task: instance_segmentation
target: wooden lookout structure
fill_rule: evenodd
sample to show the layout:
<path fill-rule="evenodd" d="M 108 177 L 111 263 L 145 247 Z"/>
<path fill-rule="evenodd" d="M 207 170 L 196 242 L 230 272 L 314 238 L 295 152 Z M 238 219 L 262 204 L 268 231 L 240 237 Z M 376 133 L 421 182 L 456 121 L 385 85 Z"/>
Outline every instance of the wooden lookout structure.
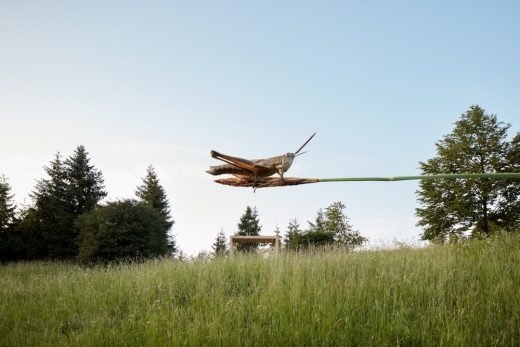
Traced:
<path fill-rule="evenodd" d="M 267 244 L 271 244 L 276 255 L 279 251 L 280 247 L 280 241 L 278 236 L 243 236 L 231 235 L 230 238 L 230 256 L 233 256 L 236 248 L 236 244 L 241 243 L 246 243 Z"/>

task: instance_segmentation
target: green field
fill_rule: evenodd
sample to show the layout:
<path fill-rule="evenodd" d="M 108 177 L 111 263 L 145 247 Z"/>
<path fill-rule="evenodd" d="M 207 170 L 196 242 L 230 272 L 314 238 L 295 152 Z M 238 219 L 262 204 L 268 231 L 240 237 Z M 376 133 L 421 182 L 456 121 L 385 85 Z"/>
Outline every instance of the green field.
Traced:
<path fill-rule="evenodd" d="M 167 259 L 143 263 L 91 268 L 68 264 L 44 263 L 11 264 L 0 267 L 0 346 L 169 346 L 276 346 L 280 345 L 299 346 L 508 346 L 520 345 L 520 236 L 511 236 L 447 246 L 434 246 L 424 249 L 406 249 L 354 252 L 350 253 L 334 250 L 300 254 L 283 254 L 271 257 L 247 256 L 209 261 L 173 262 Z"/>

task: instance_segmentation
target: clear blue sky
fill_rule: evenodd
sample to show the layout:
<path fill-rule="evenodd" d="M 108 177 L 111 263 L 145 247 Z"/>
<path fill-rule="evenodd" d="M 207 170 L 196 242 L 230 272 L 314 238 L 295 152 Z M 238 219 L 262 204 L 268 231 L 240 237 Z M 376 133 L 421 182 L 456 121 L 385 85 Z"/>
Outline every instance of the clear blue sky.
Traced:
<path fill-rule="evenodd" d="M 454 122 L 471 104 L 478 104 L 504 121 L 512 123 L 511 134 L 519 130 L 520 62 L 520 3 L 516 1 L 340 1 L 336 2 L 284 1 L 231 2 L 221 1 L 158 2 L 104 1 L 0 1 L 0 173 L 8 177 L 18 202 L 30 202 L 28 196 L 37 179 L 45 177 L 43 169 L 58 151 L 69 156 L 77 145 L 84 143 L 95 165 L 103 171 L 110 200 L 132 197 L 149 164 L 154 165 L 171 201 L 177 239 L 181 249 L 191 254 L 209 248 L 220 228 L 230 236 L 247 204 L 258 208 L 264 234 L 271 234 L 277 224 L 284 230 L 290 218 L 296 218 L 304 225 L 315 217 L 316 211 L 335 201 L 344 201 L 352 224 L 374 244 L 394 240 L 415 241 L 420 233 L 414 215 L 416 182 L 386 183 L 323 183 L 305 186 L 253 191 L 216 185 L 204 170 L 217 162 L 209 157 L 210 149 L 254 159 L 294 151 L 312 132 L 319 132 L 308 146 L 309 153 L 299 157 L 288 174 L 303 177 L 326 177 L 412 175 L 418 173 L 418 162 L 433 156 L 435 142 L 451 131 Z"/>

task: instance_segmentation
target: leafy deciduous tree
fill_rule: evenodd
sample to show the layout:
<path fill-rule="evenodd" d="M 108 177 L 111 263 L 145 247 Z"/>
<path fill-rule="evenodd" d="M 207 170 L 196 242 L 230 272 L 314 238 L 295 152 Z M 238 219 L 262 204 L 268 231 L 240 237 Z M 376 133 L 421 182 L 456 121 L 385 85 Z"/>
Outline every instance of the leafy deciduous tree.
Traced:
<path fill-rule="evenodd" d="M 308 221 L 309 227 L 306 231 L 302 231 L 296 219 L 290 220 L 284 241 L 286 248 L 294 250 L 314 246 L 335 245 L 349 249 L 353 249 L 361 245 L 367 241 L 366 237 L 361 236 L 358 230 L 354 230 L 344 213 L 345 205 L 341 202 L 334 202 L 323 211 L 322 209 L 318 210 L 316 217 L 314 222 Z"/>
<path fill-rule="evenodd" d="M 499 214 L 498 219 L 502 222 L 501 227 L 505 230 L 511 232 L 520 230 L 520 181 L 511 179 L 509 180 L 503 180 L 503 194 L 498 204 L 498 208 Z M 520 172 L 520 131 L 512 140 L 509 150 L 506 156 L 506 172 Z"/>
<path fill-rule="evenodd" d="M 368 240 L 365 237 L 361 236 L 358 230 L 354 230 L 352 225 L 349 222 L 343 211 L 346 206 L 341 202 L 335 202 L 326 208 L 325 213 L 325 230 L 333 234 L 334 238 L 335 244 L 350 249 L 360 246 Z"/>
<path fill-rule="evenodd" d="M 160 213 L 149 205 L 135 200 L 125 200 L 106 204 L 82 215 L 78 221 L 80 232 L 80 241 L 79 258 L 83 261 L 95 261 L 99 260 L 108 261 L 125 258 L 161 256 L 167 254 L 169 250 L 164 229 L 164 220 Z"/>
<path fill-rule="evenodd" d="M 423 180 L 417 193 L 419 203 L 423 206 L 415 210 L 419 219 L 418 225 L 424 228 L 422 238 L 426 240 L 437 240 L 443 242 L 461 237 L 469 231 L 474 235 L 488 235 L 498 228 L 504 228 L 512 222 L 515 212 L 508 208 L 518 202 L 518 182 L 511 179 L 507 185 L 501 180 L 489 179 L 442 179 L 438 180 Z M 516 166 L 518 170 L 518 160 L 515 153 L 515 141 L 511 145 L 506 139 L 509 125 L 498 121 L 496 116 L 487 114 L 483 108 L 475 105 L 469 108 L 456 123 L 452 132 L 436 143 L 437 154 L 433 159 L 419 163 L 423 174 L 504 172 Z"/>
<path fill-rule="evenodd" d="M 299 238 L 300 247 L 318 246 L 331 245 L 334 243 L 334 231 L 327 230 L 326 223 L 326 217 L 322 209 L 319 209 L 314 222 L 308 221 L 309 227 Z"/>

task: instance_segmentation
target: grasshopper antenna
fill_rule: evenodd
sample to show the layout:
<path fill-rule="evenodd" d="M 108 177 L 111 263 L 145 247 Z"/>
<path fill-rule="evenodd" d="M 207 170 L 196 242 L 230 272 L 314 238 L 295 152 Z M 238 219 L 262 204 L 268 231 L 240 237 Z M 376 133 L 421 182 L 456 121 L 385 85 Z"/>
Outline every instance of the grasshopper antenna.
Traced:
<path fill-rule="evenodd" d="M 295 156 L 298 155 L 298 154 L 308 143 L 316 134 L 316 132 L 299 148 L 294 154 Z M 300 154 L 306 153 L 304 152 Z"/>

